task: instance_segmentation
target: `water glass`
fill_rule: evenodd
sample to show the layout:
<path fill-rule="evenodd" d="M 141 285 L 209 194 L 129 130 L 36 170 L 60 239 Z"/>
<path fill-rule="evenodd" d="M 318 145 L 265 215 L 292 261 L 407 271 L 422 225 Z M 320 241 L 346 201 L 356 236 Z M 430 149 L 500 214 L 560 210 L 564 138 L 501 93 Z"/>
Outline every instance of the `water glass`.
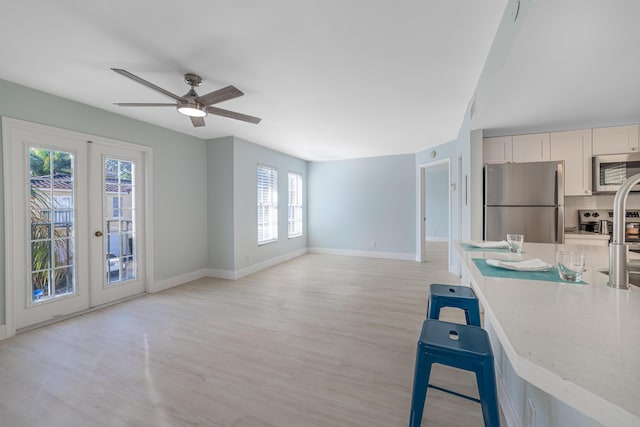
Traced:
<path fill-rule="evenodd" d="M 577 282 L 581 280 L 585 269 L 585 257 L 584 253 L 563 251 L 556 252 L 556 260 L 560 278 L 565 281 L 572 282 Z"/>
<path fill-rule="evenodd" d="M 507 241 L 509 246 L 510 252 L 516 253 L 518 254 L 522 253 L 523 248 L 524 236 L 521 234 L 507 234 Z"/>

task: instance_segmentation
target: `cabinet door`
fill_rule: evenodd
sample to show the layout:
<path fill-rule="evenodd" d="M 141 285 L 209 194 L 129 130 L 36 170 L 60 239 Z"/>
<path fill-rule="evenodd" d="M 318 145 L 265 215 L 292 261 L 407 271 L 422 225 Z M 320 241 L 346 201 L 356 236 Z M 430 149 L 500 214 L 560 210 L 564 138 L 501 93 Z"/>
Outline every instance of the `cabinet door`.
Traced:
<path fill-rule="evenodd" d="M 592 152 L 592 133 L 590 129 L 585 130 L 560 132 L 554 132 L 550 134 L 550 160 L 563 160 L 565 163 L 565 196 L 590 195 L 592 192 L 592 170 L 591 166 Z"/>
<path fill-rule="evenodd" d="M 507 136 L 505 137 L 496 137 L 484 138 L 483 143 L 483 162 L 487 164 L 508 163 L 512 162 L 512 136 Z"/>
<path fill-rule="evenodd" d="M 637 125 L 625 126 L 602 128 L 593 128 L 593 155 L 631 153 L 638 152 L 639 148 L 639 130 L 640 126 Z"/>
<path fill-rule="evenodd" d="M 542 133 L 540 134 L 519 135 L 513 136 L 513 160 L 515 163 L 522 162 L 527 162 L 550 161 L 550 137 L 549 133 Z"/>

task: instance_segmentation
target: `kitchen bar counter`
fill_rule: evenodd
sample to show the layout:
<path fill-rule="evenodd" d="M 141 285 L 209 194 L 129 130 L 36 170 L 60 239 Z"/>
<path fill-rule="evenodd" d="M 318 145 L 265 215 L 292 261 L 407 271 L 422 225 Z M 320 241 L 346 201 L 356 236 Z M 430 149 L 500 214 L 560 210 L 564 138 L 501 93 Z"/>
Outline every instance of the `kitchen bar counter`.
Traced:
<path fill-rule="evenodd" d="M 611 237 L 608 235 L 593 232 L 578 230 L 573 230 L 571 231 L 565 231 L 565 237 L 572 237 L 589 239 L 600 240 L 604 240 L 608 241 Z"/>
<path fill-rule="evenodd" d="M 588 271 L 584 275 L 585 285 L 555 282 L 484 277 L 471 258 L 498 258 L 525 259 L 538 258 L 555 265 L 555 251 L 564 249 L 566 245 L 525 243 L 525 254 L 518 255 L 499 252 L 465 251 L 457 241 L 456 249 L 462 260 L 463 282 L 466 277 L 477 294 L 485 312 L 485 324 L 490 330 L 494 347 L 499 344 L 500 353 L 507 357 L 517 376 L 585 416 L 607 426 L 640 426 L 640 288 L 632 286 L 630 290 L 618 290 L 606 286 L 607 277 L 597 271 L 606 269 L 608 262 L 608 248 L 585 245 L 577 246 L 567 245 L 567 249 L 577 250 L 586 253 Z"/>

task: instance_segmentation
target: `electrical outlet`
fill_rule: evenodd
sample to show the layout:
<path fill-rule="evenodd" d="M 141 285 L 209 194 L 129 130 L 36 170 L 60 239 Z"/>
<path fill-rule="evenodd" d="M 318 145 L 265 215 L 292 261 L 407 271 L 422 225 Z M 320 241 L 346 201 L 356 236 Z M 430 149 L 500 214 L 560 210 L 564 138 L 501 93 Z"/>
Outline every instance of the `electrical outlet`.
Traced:
<path fill-rule="evenodd" d="M 526 426 L 529 427 L 535 427 L 535 425 L 536 413 L 534 404 L 530 397 L 527 400 L 527 409 Z"/>

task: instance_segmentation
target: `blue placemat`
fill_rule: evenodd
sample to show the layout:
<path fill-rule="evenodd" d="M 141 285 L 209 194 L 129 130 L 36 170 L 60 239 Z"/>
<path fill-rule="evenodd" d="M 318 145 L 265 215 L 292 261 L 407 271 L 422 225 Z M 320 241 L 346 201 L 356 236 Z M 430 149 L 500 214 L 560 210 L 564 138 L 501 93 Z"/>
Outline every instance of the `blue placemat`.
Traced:
<path fill-rule="evenodd" d="M 581 284 L 588 284 L 584 281 L 576 282 L 567 282 L 562 280 L 559 275 L 557 268 L 555 267 L 547 271 L 535 271 L 527 272 L 504 269 L 487 264 L 485 258 L 471 258 L 480 272 L 483 276 L 488 277 L 528 280 L 536 280 L 562 283 Z"/>
<path fill-rule="evenodd" d="M 509 251 L 509 248 L 481 248 L 475 247 L 468 243 L 461 242 L 459 243 L 463 250 L 467 251 L 488 252 L 503 252 L 505 253 Z"/>

